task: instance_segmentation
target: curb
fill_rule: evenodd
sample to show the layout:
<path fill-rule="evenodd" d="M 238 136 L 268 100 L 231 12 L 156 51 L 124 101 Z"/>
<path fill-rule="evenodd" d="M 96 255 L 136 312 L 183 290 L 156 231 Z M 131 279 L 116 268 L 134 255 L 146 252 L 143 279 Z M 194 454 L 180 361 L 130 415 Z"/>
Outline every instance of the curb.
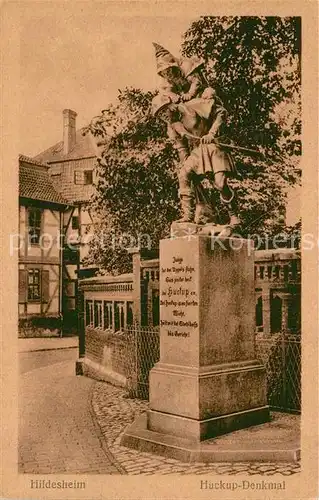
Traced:
<path fill-rule="evenodd" d="M 90 393 L 89 402 L 89 410 L 99 440 L 104 453 L 111 464 L 115 466 L 119 473 L 123 475 L 127 475 L 127 472 L 116 459 L 109 449 L 101 428 L 96 414 L 93 407 L 94 390 L 97 382 L 93 382 Z"/>

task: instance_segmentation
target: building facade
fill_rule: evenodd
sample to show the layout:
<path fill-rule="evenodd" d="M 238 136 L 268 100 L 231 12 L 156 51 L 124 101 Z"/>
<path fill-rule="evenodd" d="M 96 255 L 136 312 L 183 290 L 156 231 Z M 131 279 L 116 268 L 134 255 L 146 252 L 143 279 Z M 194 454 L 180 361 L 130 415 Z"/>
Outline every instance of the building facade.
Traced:
<path fill-rule="evenodd" d="M 63 229 L 65 236 L 65 247 L 63 253 L 63 306 L 65 331 L 77 333 L 77 311 L 78 277 L 94 275 L 96 267 L 85 265 L 85 259 L 88 254 L 94 221 L 87 204 L 94 192 L 96 155 L 95 146 L 89 134 L 83 135 L 84 129 L 76 130 L 76 112 L 67 108 L 63 112 L 63 119 L 62 140 L 36 156 L 36 161 L 45 162 L 49 167 L 48 172 L 54 187 L 68 203 L 69 206 L 64 213 L 63 222 Z"/>
<path fill-rule="evenodd" d="M 63 327 L 63 225 L 64 214 L 69 208 L 67 201 L 55 190 L 48 173 L 49 167 L 28 157 L 20 155 L 19 160 L 19 239 L 18 243 L 19 259 L 19 336 L 48 335 L 61 335 Z"/>
<path fill-rule="evenodd" d="M 63 112 L 63 120 L 62 141 L 59 142 L 35 157 L 37 161 L 43 162 L 49 165 L 49 174 L 55 188 L 73 207 L 66 213 L 65 222 L 66 236 L 69 242 L 74 243 L 78 242 L 80 269 L 89 272 L 87 268 L 82 264 L 88 252 L 88 242 L 90 238 L 92 226 L 94 222 L 89 209 L 86 206 L 94 192 L 94 183 L 96 179 L 95 170 L 96 159 L 94 143 L 91 138 L 90 134 L 83 135 L 84 129 L 76 130 L 76 112 L 66 108 Z"/>

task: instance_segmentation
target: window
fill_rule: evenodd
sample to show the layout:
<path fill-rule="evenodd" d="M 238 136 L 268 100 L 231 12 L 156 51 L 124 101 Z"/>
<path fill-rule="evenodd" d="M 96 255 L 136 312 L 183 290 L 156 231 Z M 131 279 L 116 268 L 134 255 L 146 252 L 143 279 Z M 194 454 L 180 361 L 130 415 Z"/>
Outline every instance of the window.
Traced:
<path fill-rule="evenodd" d="M 29 269 L 28 272 L 28 300 L 33 301 L 40 301 L 40 269 Z"/>
<path fill-rule="evenodd" d="M 88 185 L 93 184 L 93 170 L 77 170 L 75 171 L 74 172 L 74 183 L 78 185 Z"/>
<path fill-rule="evenodd" d="M 86 303 L 86 326 L 93 326 L 93 301 L 87 300 Z"/>
<path fill-rule="evenodd" d="M 73 216 L 72 219 L 72 229 L 74 230 L 79 228 L 79 217 L 77 216 Z"/>
<path fill-rule="evenodd" d="M 104 301 L 104 330 L 111 329 L 113 328 L 113 304 L 112 302 Z"/>
<path fill-rule="evenodd" d="M 48 269 L 31 268 L 27 269 L 19 269 L 19 303 L 36 302 L 48 303 L 50 299 L 50 272 Z"/>
<path fill-rule="evenodd" d="M 97 328 L 102 328 L 102 301 L 94 301 L 94 327 Z"/>
<path fill-rule="evenodd" d="M 39 244 L 41 233 L 42 212 L 41 209 L 35 208 L 29 208 L 28 213 L 28 228 L 29 240 L 31 244 L 36 245 L 34 244 Z"/>

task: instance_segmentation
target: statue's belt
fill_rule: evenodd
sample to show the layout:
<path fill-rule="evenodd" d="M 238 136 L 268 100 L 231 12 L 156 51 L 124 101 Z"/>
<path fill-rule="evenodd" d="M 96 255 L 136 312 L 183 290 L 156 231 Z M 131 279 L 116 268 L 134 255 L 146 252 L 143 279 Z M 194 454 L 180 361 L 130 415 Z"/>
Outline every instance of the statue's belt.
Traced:
<path fill-rule="evenodd" d="M 253 154 L 262 155 L 263 157 L 263 153 L 257 150 L 250 149 L 237 146 L 232 144 L 222 143 L 217 140 L 213 138 L 212 137 L 212 141 L 208 144 L 214 144 L 217 146 L 230 149 L 244 153 L 249 154 Z M 206 144 L 202 142 L 202 139 L 204 138 L 196 136 L 186 131 L 185 131 L 183 135 L 191 139 L 195 140 L 200 141 L 200 144 Z"/>

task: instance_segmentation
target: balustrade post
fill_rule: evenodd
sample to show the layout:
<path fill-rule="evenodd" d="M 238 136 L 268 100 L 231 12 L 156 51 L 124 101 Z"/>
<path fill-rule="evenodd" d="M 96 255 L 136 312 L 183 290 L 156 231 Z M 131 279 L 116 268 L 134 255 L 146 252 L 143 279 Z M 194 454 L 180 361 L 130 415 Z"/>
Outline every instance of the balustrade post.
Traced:
<path fill-rule="evenodd" d="M 262 293 L 262 302 L 263 324 L 263 332 L 264 336 L 269 336 L 271 332 L 271 313 L 270 292 L 270 287 L 268 286 L 263 286 Z"/>
<path fill-rule="evenodd" d="M 141 324 L 141 258 L 139 249 L 131 249 L 130 252 L 132 254 L 133 274 L 133 323 Z"/>

